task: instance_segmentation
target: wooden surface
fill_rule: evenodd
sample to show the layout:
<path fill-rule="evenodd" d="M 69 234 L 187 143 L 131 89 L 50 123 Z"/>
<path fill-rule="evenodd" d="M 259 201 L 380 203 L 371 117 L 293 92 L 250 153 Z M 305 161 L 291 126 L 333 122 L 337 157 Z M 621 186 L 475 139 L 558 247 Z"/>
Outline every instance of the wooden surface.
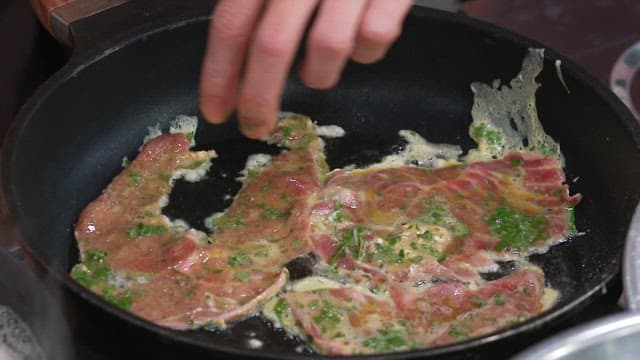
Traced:
<path fill-rule="evenodd" d="M 70 29 L 70 25 L 74 22 L 83 19 L 107 9 L 114 7 L 128 1 L 129 0 L 30 0 L 35 13 L 40 21 L 47 30 L 56 38 L 67 45 L 72 45 L 72 38 Z"/>
<path fill-rule="evenodd" d="M 538 41 L 577 62 L 608 87 L 612 65 L 621 53 L 640 39 L 640 0 L 562 0 L 475 0 L 463 3 L 462 9 L 468 15 L 506 28 Z"/>
<path fill-rule="evenodd" d="M 54 9 L 72 2 L 81 1 L 83 0 L 30 0 L 33 8 L 38 18 L 43 25 L 51 32 L 51 15 Z"/>

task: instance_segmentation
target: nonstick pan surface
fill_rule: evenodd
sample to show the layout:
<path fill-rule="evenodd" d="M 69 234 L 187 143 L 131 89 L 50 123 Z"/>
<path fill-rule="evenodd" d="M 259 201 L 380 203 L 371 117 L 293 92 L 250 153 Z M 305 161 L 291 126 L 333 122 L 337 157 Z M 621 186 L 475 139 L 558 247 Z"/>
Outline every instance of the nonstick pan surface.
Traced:
<path fill-rule="evenodd" d="M 71 318 L 77 331 L 96 336 L 107 332 L 113 344 L 138 344 L 132 351 L 146 354 L 145 346 L 160 348 L 167 357 L 191 350 L 197 357 L 215 354 L 280 358 L 316 357 L 297 350 L 299 343 L 254 317 L 217 334 L 205 331 L 178 332 L 158 327 L 110 305 L 75 283 L 67 274 L 79 258 L 71 231 L 81 209 L 98 195 L 120 169 L 123 156 L 133 157 L 148 127 L 158 123 L 164 127 L 179 114 L 198 115 L 197 81 L 208 23 L 205 18 L 196 18 L 151 26 L 73 57 L 68 64 L 40 89 L 20 113 L 3 150 L 2 179 L 5 199 L 22 235 L 24 248 L 42 269 L 54 275 L 70 296 Z M 394 150 L 401 143 L 397 130 L 412 128 L 431 141 L 473 146 L 467 132 L 472 102 L 471 81 L 510 80 L 518 72 L 527 48 L 539 45 L 508 32 L 461 16 L 415 8 L 406 22 L 403 35 L 384 60 L 371 66 L 349 64 L 338 87 L 323 92 L 306 88 L 292 75 L 284 95 L 282 109 L 309 115 L 320 124 L 338 124 L 347 130 L 347 137 L 328 141 L 327 152 L 331 167 L 369 163 Z M 561 320 L 563 316 L 578 310 L 618 272 L 628 224 L 640 196 L 640 129 L 630 114 L 616 98 L 571 62 L 547 50 L 544 71 L 537 79 L 542 85 L 537 94 L 538 113 L 547 132 L 560 143 L 566 159 L 566 174 L 572 192 L 585 197 L 576 210 L 577 228 L 585 234 L 552 248 L 548 253 L 531 258 L 545 270 L 549 285 L 561 291 L 559 302 L 541 316 L 503 331 L 454 345 L 413 352 L 375 356 L 369 358 L 400 358 L 461 354 L 522 335 Z M 187 220 L 192 226 L 203 229 L 203 218 L 229 205 L 223 195 L 235 193 L 240 185 L 233 180 L 248 154 L 277 150 L 242 137 L 234 120 L 220 127 L 201 122 L 196 138 L 198 149 L 216 149 L 219 155 L 207 179 L 195 184 L 177 183 L 164 214 Z M 561 67 L 570 93 L 560 84 L 553 61 L 562 59 Z M 248 338 L 262 339 L 263 347 L 257 350 L 248 348 Z"/>

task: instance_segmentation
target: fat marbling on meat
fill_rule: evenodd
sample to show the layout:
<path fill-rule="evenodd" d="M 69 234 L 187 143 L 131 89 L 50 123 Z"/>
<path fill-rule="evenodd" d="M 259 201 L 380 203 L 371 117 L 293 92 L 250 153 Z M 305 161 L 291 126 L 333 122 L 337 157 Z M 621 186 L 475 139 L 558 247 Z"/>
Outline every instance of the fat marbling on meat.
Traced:
<path fill-rule="evenodd" d="M 309 204 L 307 199 L 320 185 L 321 177 L 325 169 L 322 141 L 314 134 L 315 129 L 308 118 L 290 116 L 281 120 L 271 140 L 290 148 L 274 159 L 272 163 L 261 171 L 252 173 L 238 193 L 232 206 L 215 219 L 215 231 L 209 236 L 194 230 L 175 226 L 161 213 L 162 201 L 171 191 L 173 174 L 182 169 L 200 166 L 213 156 L 213 152 L 191 152 L 186 134 L 162 135 L 148 142 L 137 157 L 110 183 L 101 195 L 83 210 L 75 227 L 75 233 L 83 262 L 73 267 L 72 276 L 81 283 L 108 300 L 152 322 L 177 329 L 224 325 L 228 321 L 245 317 L 255 313 L 261 304 L 280 291 L 287 282 L 288 274 L 283 264 L 310 251 L 310 244 L 307 237 Z"/>
<path fill-rule="evenodd" d="M 315 253 L 323 260 L 317 270 L 342 284 L 340 288 L 290 292 L 282 296 L 288 307 L 289 325 L 308 335 L 314 347 L 325 353 L 338 354 L 374 353 L 407 350 L 446 344 L 486 334 L 535 316 L 549 306 L 548 299 L 553 290 L 545 288 L 544 275 L 537 267 L 523 260 L 512 273 L 493 281 L 485 281 L 480 274 L 498 268 L 496 261 L 523 257 L 538 248 L 549 247 L 573 234 L 572 209 L 580 199 L 579 195 L 570 196 L 558 158 L 530 152 L 513 152 L 502 159 L 431 169 L 408 166 L 337 171 L 329 175 L 326 186 L 313 195 L 310 236 Z"/>

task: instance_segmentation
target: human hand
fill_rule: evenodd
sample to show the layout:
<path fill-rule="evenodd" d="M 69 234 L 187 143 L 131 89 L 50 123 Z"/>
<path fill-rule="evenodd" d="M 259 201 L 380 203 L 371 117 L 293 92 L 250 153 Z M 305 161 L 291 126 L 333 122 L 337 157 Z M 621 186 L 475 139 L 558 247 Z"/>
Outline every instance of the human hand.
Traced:
<path fill-rule="evenodd" d="M 275 123 L 280 106 L 280 100 L 293 59 L 308 22 L 313 21 L 307 42 L 307 49 L 300 71 L 300 77 L 307 86 L 319 89 L 330 88 L 336 84 L 348 59 L 363 63 L 372 63 L 381 59 L 400 33 L 403 20 L 411 5 L 411 0 L 220 0 L 213 11 L 207 46 L 200 77 L 200 107 L 206 118 L 213 123 L 223 123 L 232 110 L 236 107 L 241 130 L 247 137 L 260 138 L 269 134 Z M 313 12 L 318 5 L 317 16 L 312 20 Z"/>

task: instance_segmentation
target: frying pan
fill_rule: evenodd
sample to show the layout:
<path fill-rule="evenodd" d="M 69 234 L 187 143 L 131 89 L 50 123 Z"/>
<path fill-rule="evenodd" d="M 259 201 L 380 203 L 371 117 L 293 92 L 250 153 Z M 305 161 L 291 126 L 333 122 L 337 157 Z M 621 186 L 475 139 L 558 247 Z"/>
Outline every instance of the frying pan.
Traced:
<path fill-rule="evenodd" d="M 177 114 L 198 114 L 197 80 L 208 23 L 206 16 L 176 17 L 154 21 L 86 50 L 76 51 L 67 64 L 42 87 L 19 113 L 1 154 L 3 191 L 9 212 L 20 230 L 25 251 L 42 270 L 51 274 L 67 292 L 69 318 L 80 342 L 103 349 L 110 357 L 141 356 L 158 358 L 191 357 L 260 357 L 284 359 L 318 357 L 308 353 L 295 341 L 255 317 L 217 333 L 202 331 L 179 332 L 159 327 L 112 306 L 77 284 L 66 274 L 78 258 L 71 230 L 81 209 L 98 195 L 120 169 L 123 156 L 133 156 L 149 126 L 158 123 L 164 128 Z M 400 142 L 397 130 L 414 129 L 431 141 L 459 144 L 468 150 L 473 144 L 467 134 L 472 102 L 471 81 L 509 80 L 518 72 L 527 48 L 540 45 L 507 31 L 460 16 L 416 7 L 405 22 L 403 35 L 384 60 L 371 66 L 349 64 L 337 88 L 325 91 L 308 90 L 292 74 L 285 90 L 282 109 L 309 115 L 320 124 L 338 124 L 347 130 L 347 137 L 328 141 L 327 152 L 329 165 L 366 164 L 394 150 Z M 537 80 L 543 84 L 537 94 L 538 111 L 546 131 L 561 144 L 566 160 L 566 174 L 572 190 L 585 196 L 576 211 L 577 228 L 585 234 L 551 248 L 547 254 L 531 256 L 546 272 L 549 285 L 560 291 L 560 301 L 542 315 L 508 329 L 457 344 L 419 351 L 366 357 L 372 359 L 414 358 L 431 356 L 475 358 L 494 350 L 506 357 L 557 326 L 599 294 L 619 271 L 625 236 L 633 210 L 640 197 L 640 128 L 623 104 L 576 65 L 552 51 L 546 51 L 545 69 Z M 233 179 L 249 153 L 275 151 L 264 144 L 242 138 L 233 119 L 225 125 L 215 126 L 201 122 L 196 138 L 199 148 L 214 148 L 220 154 L 208 179 L 195 184 L 177 183 L 164 214 L 187 220 L 193 227 L 202 228 L 202 218 L 229 205 L 222 197 L 237 190 L 239 186 Z M 553 62 L 559 58 L 569 94 L 559 80 Z M 259 338 L 264 346 L 258 350 L 247 347 L 248 338 Z"/>

